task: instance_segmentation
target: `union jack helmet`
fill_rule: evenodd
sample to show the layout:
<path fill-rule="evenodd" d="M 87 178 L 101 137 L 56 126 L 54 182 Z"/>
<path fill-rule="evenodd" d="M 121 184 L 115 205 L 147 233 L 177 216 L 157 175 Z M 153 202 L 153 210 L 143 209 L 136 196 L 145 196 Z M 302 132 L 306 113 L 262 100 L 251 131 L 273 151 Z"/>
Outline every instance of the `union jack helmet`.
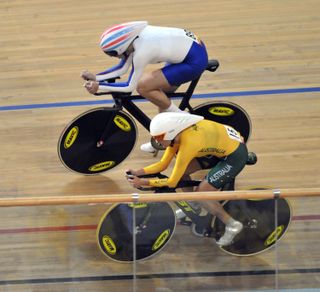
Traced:
<path fill-rule="evenodd" d="M 105 30 L 101 36 L 100 41 L 100 45 L 102 50 L 106 53 L 110 55 L 119 55 L 123 54 L 135 38 L 138 37 L 142 30 L 148 25 L 148 21 L 136 21 L 132 22 L 129 22 L 116 25 L 109 28 Z"/>

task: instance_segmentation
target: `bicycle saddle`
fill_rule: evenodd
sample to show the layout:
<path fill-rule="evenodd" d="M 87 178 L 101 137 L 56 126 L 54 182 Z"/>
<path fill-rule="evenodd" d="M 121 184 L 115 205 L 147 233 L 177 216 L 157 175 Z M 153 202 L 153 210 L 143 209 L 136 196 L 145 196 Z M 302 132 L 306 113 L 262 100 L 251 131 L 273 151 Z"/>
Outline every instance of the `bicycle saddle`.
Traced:
<path fill-rule="evenodd" d="M 218 69 L 219 65 L 219 62 L 217 60 L 213 59 L 212 59 L 208 61 L 208 64 L 206 70 L 211 71 L 209 72 L 214 72 Z"/>

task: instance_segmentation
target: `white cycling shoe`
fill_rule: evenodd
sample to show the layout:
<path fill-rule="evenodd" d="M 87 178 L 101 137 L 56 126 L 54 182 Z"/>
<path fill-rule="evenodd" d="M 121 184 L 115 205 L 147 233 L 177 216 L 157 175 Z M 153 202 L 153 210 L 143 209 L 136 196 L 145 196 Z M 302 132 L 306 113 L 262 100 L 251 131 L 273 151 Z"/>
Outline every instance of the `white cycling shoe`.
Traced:
<path fill-rule="evenodd" d="M 216 242 L 219 246 L 227 246 L 231 244 L 235 236 L 241 232 L 243 228 L 243 224 L 241 222 L 235 221 L 231 226 L 231 224 L 226 226 L 224 235 Z"/>
<path fill-rule="evenodd" d="M 156 151 L 156 149 L 152 146 L 151 142 L 147 142 L 149 143 L 142 144 L 140 147 L 140 151 L 141 150 L 145 152 L 151 153 L 155 153 Z"/>

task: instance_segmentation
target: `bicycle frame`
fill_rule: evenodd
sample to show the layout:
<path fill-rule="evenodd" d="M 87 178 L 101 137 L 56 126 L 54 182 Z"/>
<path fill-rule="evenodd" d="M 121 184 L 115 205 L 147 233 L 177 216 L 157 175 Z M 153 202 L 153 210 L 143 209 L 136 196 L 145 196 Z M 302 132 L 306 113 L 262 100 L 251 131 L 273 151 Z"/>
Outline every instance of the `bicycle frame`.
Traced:
<path fill-rule="evenodd" d="M 135 105 L 134 100 L 141 100 L 145 98 L 140 95 L 131 95 L 131 93 L 107 93 L 101 92 L 94 95 L 98 96 L 111 94 L 113 99 L 114 99 L 115 103 L 114 107 L 115 111 L 122 110 L 120 109 L 125 108 L 143 127 L 149 131 L 150 124 L 151 120 L 140 108 Z M 191 113 L 193 110 L 189 102 L 196 87 L 201 77 L 200 75 L 199 77 L 191 81 L 186 91 L 184 92 L 178 92 L 166 93 L 168 98 L 172 98 L 181 97 L 182 99 L 179 105 L 179 109 L 183 110 L 188 109 Z M 218 61 L 214 60 L 210 60 L 206 70 L 212 72 L 216 71 L 219 66 Z M 112 79 L 111 82 L 115 82 L 115 79 Z"/>

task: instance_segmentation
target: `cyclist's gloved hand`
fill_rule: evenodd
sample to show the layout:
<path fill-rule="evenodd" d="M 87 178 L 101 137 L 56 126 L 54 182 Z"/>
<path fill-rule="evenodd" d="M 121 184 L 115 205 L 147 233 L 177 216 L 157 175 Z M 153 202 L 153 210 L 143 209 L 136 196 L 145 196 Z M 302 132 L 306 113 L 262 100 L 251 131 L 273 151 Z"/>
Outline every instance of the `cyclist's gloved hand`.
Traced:
<path fill-rule="evenodd" d="M 87 70 L 83 70 L 80 75 L 83 79 L 89 81 L 87 80 L 96 81 L 96 75 L 92 73 Z"/>
<path fill-rule="evenodd" d="M 126 173 L 126 177 L 129 176 L 131 176 L 136 175 L 135 171 L 131 169 L 127 169 L 125 173 Z"/>
<path fill-rule="evenodd" d="M 126 172 L 126 176 L 131 175 L 140 177 L 144 176 L 144 173 L 143 169 L 135 170 L 131 169 L 127 169 Z"/>
<path fill-rule="evenodd" d="M 83 86 L 86 88 L 89 93 L 94 94 L 98 91 L 99 87 L 99 83 L 95 81 L 86 81 Z"/>
<path fill-rule="evenodd" d="M 147 185 L 147 182 L 145 180 L 133 175 L 127 175 L 126 177 L 128 181 L 133 187 L 137 188 Z"/>
<path fill-rule="evenodd" d="M 139 189 L 140 188 L 144 186 L 148 186 L 149 180 L 144 178 L 139 177 L 138 175 L 142 172 L 141 170 L 135 171 L 131 169 L 127 170 L 126 171 L 126 178 L 130 184 L 134 187 Z"/>

